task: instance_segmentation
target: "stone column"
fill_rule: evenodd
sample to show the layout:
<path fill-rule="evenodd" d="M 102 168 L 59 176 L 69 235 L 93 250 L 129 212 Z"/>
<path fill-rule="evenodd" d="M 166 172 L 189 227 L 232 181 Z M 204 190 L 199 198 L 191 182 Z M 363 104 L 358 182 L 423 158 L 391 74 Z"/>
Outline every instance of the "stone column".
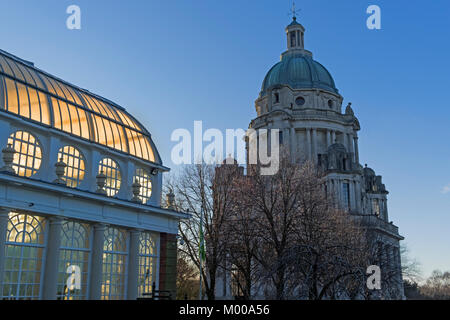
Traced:
<path fill-rule="evenodd" d="M 391 275 L 391 278 L 395 270 L 394 269 L 394 263 L 392 253 L 392 246 L 390 245 L 386 245 L 386 251 L 387 263 L 388 269 Z"/>
<path fill-rule="evenodd" d="M 289 146 L 290 144 L 290 129 L 288 128 L 286 128 L 280 131 L 284 132 L 283 133 L 283 145 L 287 147 L 287 146 L 291 147 Z"/>
<path fill-rule="evenodd" d="M 331 131 L 329 130 L 326 131 L 327 147 L 328 147 L 332 144 L 331 139 Z"/>
<path fill-rule="evenodd" d="M 349 151 L 352 155 L 352 162 L 355 162 L 354 144 L 353 141 L 354 141 L 353 136 L 353 134 L 348 134 L 348 141 L 349 147 Z"/>
<path fill-rule="evenodd" d="M 57 288 L 58 270 L 59 254 L 61 242 L 61 229 L 63 221 L 62 217 L 52 217 L 48 219 L 49 223 L 48 235 L 46 251 L 45 264 L 43 287 L 43 300 L 56 300 Z"/>
<path fill-rule="evenodd" d="M 383 266 L 383 243 L 381 241 L 377 241 L 377 255 L 376 259 L 377 259 L 376 263 L 382 270 Z"/>
<path fill-rule="evenodd" d="M 101 293 L 103 265 L 103 255 L 104 237 L 104 233 L 106 229 L 106 225 L 102 224 L 97 224 L 93 226 L 94 228 L 92 244 L 91 262 L 90 269 L 89 295 L 88 300 L 101 300 Z"/>
<path fill-rule="evenodd" d="M 9 214 L 10 210 L 5 208 L 0 208 L 0 296 L 3 292 L 3 277 L 4 273 L 5 257 L 5 246 L 7 233 L 7 229 L 9 218 Z"/>
<path fill-rule="evenodd" d="M 331 144 L 337 143 L 336 142 L 336 131 L 332 131 L 331 134 L 331 140 L 332 138 Z"/>
<path fill-rule="evenodd" d="M 128 277 L 127 296 L 127 300 L 136 300 L 138 296 L 138 289 L 139 267 L 139 244 L 140 230 L 130 230 L 130 241 L 128 259 Z"/>
<path fill-rule="evenodd" d="M 315 129 L 312 129 L 312 143 L 313 149 L 312 160 L 315 162 L 313 163 L 317 163 L 317 157 L 318 159 L 317 153 L 318 155 L 317 144 L 317 129 L 313 128 Z"/>
<path fill-rule="evenodd" d="M 355 154 L 355 161 L 359 166 L 359 158 L 358 141 L 358 137 L 356 136 L 354 136 L 354 140 Z"/>
<path fill-rule="evenodd" d="M 349 186 L 350 208 L 348 208 L 352 211 L 355 210 L 356 206 L 355 187 L 355 181 L 351 180 L 349 182 Z"/>
<path fill-rule="evenodd" d="M 342 143 L 346 149 L 347 152 L 349 152 L 349 149 L 347 135 L 344 131 L 342 134 Z"/>
<path fill-rule="evenodd" d="M 384 203 L 384 207 L 385 213 L 384 211 L 385 216 L 385 220 L 388 221 L 389 221 L 389 215 L 388 211 L 387 198 L 385 198 Z"/>
<path fill-rule="evenodd" d="M 399 283 L 401 284 L 400 291 L 401 289 L 401 294 L 402 296 L 404 295 L 403 284 L 403 278 L 401 266 L 400 248 L 398 247 L 394 247 L 394 254 L 396 266 L 397 274 Z"/>
<path fill-rule="evenodd" d="M 307 128 L 306 129 L 306 137 L 307 153 L 308 159 L 311 160 L 312 158 L 311 153 L 312 155 L 311 149 L 312 145 L 311 140 L 311 129 Z"/>
<path fill-rule="evenodd" d="M 290 143 L 291 147 L 290 149 L 292 161 L 295 163 L 298 159 L 296 158 L 298 157 L 297 152 L 297 146 L 296 133 L 295 128 L 291 127 L 290 130 L 290 136 L 291 140 Z"/>
<path fill-rule="evenodd" d="M 357 213 L 362 213 L 361 196 L 361 185 L 359 181 L 356 181 L 355 195 L 356 205 L 356 210 L 359 212 Z"/>

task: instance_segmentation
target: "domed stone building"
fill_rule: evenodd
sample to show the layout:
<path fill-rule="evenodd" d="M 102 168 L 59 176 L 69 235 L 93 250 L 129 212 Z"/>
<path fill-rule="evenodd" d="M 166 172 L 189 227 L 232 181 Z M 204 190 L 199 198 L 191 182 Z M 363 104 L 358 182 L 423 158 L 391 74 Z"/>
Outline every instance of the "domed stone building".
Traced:
<path fill-rule="evenodd" d="M 256 130 L 263 129 L 279 129 L 279 141 L 281 146 L 289 150 L 293 162 L 312 161 L 326 172 L 326 192 L 339 201 L 340 206 L 365 226 L 369 230 L 377 258 L 374 262 L 380 266 L 383 279 L 389 281 L 389 288 L 384 288 L 380 298 L 400 299 L 404 297 L 401 270 L 399 243 L 404 238 L 398 233 L 398 228 L 389 219 L 387 205 L 387 191 L 381 177 L 368 167 L 363 168 L 359 162 L 358 139 L 359 123 L 349 102 L 342 113 L 343 98 L 340 94 L 330 73 L 323 65 L 313 59 L 313 54 L 304 48 L 304 39 L 305 29 L 294 17 L 292 23 L 286 27 L 287 43 L 287 51 L 281 54 L 281 60 L 270 69 L 264 79 L 259 97 L 255 101 L 257 117 L 251 121 L 249 128 Z M 231 282 L 223 283 L 219 282 L 218 292 L 231 292 Z"/>
<path fill-rule="evenodd" d="M 51 75 L 37 68 L 31 63 L 0 50 L 0 148 L 2 155 L 0 165 L 0 299 L 134 299 L 159 291 L 170 291 L 174 296 L 176 268 L 176 240 L 179 219 L 186 218 L 185 214 L 161 207 L 162 174 L 169 170 L 163 164 L 149 132 L 123 108 L 113 102 Z"/>

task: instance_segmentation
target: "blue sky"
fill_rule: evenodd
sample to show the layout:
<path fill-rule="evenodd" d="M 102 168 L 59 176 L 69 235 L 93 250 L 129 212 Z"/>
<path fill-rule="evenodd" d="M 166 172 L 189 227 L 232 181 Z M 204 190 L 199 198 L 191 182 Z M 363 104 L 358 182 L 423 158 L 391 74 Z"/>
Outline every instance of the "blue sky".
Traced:
<path fill-rule="evenodd" d="M 193 120 L 203 120 L 203 128 L 247 128 L 249 121 L 255 117 L 254 103 L 265 74 L 285 49 L 284 27 L 290 22 L 288 14 L 292 2 L 283 0 L 221 1 L 212 0 L 132 1 L 0 0 L 0 48 L 35 63 L 40 68 L 119 103 L 140 120 L 149 129 L 166 165 L 173 168 L 169 154 L 174 144 L 169 138 L 175 128 L 193 129 Z M 362 128 L 360 135 L 360 163 L 367 163 L 382 175 L 389 192 L 389 215 L 404 236 L 413 256 L 421 262 L 426 276 L 435 268 L 450 270 L 450 102 L 449 91 L 450 79 L 449 40 L 450 2 L 446 0 L 421 1 L 358 1 L 307 0 L 296 2 L 301 11 L 298 20 L 306 27 L 305 46 L 331 72 L 346 103 L 351 101 Z M 373 3 L 381 7 L 383 30 L 371 31 L 366 28 L 366 8 Z M 72 4 L 80 5 L 82 15 L 82 30 L 66 29 L 66 8 Z"/>

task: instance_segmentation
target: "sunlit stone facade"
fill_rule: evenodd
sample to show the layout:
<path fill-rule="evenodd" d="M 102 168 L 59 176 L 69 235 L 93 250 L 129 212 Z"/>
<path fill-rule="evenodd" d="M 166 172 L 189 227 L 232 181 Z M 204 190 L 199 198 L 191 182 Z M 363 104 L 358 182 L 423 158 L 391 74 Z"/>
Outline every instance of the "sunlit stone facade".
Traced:
<path fill-rule="evenodd" d="M 153 288 L 175 292 L 176 240 L 179 219 L 186 218 L 185 214 L 161 208 L 162 173 L 167 171 L 147 130 L 120 106 L 88 91 L 77 87 L 36 68 L 30 63 L 0 50 L 0 147 L 2 151 L 0 163 L 0 299 L 134 299 L 151 293 Z"/>
<path fill-rule="evenodd" d="M 313 58 L 313 54 L 304 48 L 304 39 L 305 29 L 295 18 L 285 29 L 287 38 L 287 50 L 281 54 L 281 61 L 275 64 L 268 72 L 263 82 L 260 94 L 255 102 L 257 117 L 250 122 L 249 128 L 257 130 L 262 129 L 279 129 L 279 142 L 281 147 L 289 150 L 293 162 L 299 163 L 306 160 L 312 161 L 326 172 L 326 192 L 337 201 L 340 207 L 345 210 L 366 227 L 373 243 L 373 264 L 381 266 L 382 282 L 382 291 L 373 292 L 378 298 L 389 299 L 400 299 L 404 297 L 399 245 L 403 237 L 399 234 L 398 229 L 389 219 L 387 205 L 387 191 L 381 177 L 370 168 L 361 166 L 359 159 L 358 136 L 360 125 L 350 104 L 342 111 L 343 98 L 340 94 L 331 75 L 327 69 Z M 228 299 L 236 295 L 233 291 L 232 277 L 228 275 L 218 279 L 216 290 L 218 297 Z M 261 297 L 257 291 L 254 297 Z"/>

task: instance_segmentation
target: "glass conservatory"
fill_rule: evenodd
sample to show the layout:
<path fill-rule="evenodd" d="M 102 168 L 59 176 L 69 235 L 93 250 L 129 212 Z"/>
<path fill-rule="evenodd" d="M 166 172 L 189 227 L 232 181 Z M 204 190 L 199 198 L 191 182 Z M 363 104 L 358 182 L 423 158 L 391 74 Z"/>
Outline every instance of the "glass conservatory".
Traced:
<path fill-rule="evenodd" d="M 108 100 L 53 76 L 37 68 L 31 63 L 0 50 L 0 148 L 2 152 L 0 164 L 0 299 L 58 299 L 63 300 L 86 299 L 134 299 L 152 294 L 152 290 L 175 291 L 176 239 L 179 220 L 188 215 L 161 206 L 162 173 L 170 170 L 164 166 L 148 131 L 122 107 Z"/>

